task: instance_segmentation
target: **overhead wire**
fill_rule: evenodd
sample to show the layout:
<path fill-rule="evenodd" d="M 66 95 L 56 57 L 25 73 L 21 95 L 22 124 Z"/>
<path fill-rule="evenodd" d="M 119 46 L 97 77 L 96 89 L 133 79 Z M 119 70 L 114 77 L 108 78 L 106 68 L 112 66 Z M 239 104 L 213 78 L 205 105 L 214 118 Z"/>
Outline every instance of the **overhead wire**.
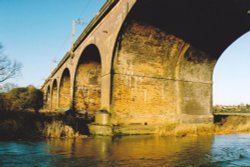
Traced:
<path fill-rule="evenodd" d="M 56 58 L 58 57 L 62 57 L 60 56 L 62 55 L 58 56 L 64 47 L 63 47 L 65 44 L 67 40 L 68 42 L 68 40 L 71 36 L 71 34 L 67 35 L 67 37 L 66 39 L 65 37 L 59 48 L 57 52 L 56 53 Z M 84 8 L 87 10 L 82 10 L 79 16 L 81 16 L 78 18 L 81 18 L 82 15 L 85 14 L 86 11 L 88 11 L 90 6 L 91 2 L 93 2 L 93 0 L 87 0 L 87 2 Z"/>

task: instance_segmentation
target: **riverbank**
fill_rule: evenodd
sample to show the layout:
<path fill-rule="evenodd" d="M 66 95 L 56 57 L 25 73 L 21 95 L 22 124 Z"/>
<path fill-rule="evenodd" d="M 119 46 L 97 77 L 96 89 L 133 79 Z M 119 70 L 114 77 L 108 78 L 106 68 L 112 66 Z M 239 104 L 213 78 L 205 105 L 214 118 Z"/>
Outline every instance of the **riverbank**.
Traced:
<path fill-rule="evenodd" d="M 27 111 L 19 112 L 5 112 L 1 111 L 0 115 L 0 138 L 3 139 L 7 138 L 8 139 L 12 139 L 27 138 L 31 139 L 42 138 L 68 138 L 83 137 L 90 134 L 87 127 L 87 124 L 93 122 L 93 117 L 87 117 L 83 115 L 76 114 L 68 112 L 66 113 L 47 113 L 25 112 Z"/>
<path fill-rule="evenodd" d="M 212 135 L 233 134 L 250 132 L 250 117 L 246 116 L 227 116 L 229 117 L 224 117 L 219 120 L 218 122 L 207 124 L 172 124 L 160 126 L 157 129 L 157 130 L 156 134 L 162 136 L 175 136 L 179 137 L 192 136 L 201 136 Z"/>
<path fill-rule="evenodd" d="M 0 123 L 0 139 L 25 139 L 48 138 L 84 138 L 90 135 L 88 127 L 88 124 L 94 122 L 94 117 L 67 112 L 61 113 L 47 113 L 25 112 L 1 112 Z M 218 119 L 217 118 L 217 122 L 208 124 L 170 124 L 155 126 L 152 134 L 159 136 L 174 136 L 178 137 L 193 136 L 201 136 L 221 134 L 233 134 L 237 133 L 250 132 L 250 117 L 244 116 L 229 116 Z M 116 135 L 123 135 L 121 134 L 113 134 Z M 149 128 L 148 124 L 146 128 Z M 133 127 L 134 130 L 137 127 Z"/>

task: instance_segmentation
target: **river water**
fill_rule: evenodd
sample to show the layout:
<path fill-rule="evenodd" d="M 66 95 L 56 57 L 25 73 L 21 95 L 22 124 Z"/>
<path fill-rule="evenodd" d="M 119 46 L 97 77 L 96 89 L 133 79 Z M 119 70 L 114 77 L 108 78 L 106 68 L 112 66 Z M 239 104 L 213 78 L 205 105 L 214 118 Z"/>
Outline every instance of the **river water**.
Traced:
<path fill-rule="evenodd" d="M 112 138 L 110 137 L 100 137 L 84 139 L 70 140 L 55 140 L 33 141 L 0 141 L 0 167 L 27 167 L 31 166 L 40 167 L 48 167 L 52 166 L 65 167 L 83 166 L 90 167 L 111 167 L 115 166 L 130 167 L 136 166 L 137 167 L 187 167 L 198 166 L 202 167 L 211 166 L 250 166 L 250 134 L 240 134 L 236 135 L 224 135 L 197 137 L 186 137 L 182 138 L 168 137 L 140 136 L 129 136 Z"/>

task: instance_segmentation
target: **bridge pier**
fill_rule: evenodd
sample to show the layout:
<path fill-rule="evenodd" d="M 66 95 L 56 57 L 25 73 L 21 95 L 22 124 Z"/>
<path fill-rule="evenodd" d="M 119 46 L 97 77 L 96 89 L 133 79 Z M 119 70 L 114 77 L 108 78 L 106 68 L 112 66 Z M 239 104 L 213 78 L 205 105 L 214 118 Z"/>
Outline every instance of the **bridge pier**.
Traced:
<path fill-rule="evenodd" d="M 188 43 L 174 35 L 168 33 L 157 27 L 143 23 L 140 23 L 134 20 L 129 20 L 120 33 L 120 41 L 118 41 L 113 66 L 114 73 L 112 79 L 112 96 L 111 111 L 112 117 L 111 122 L 115 125 L 130 125 L 134 124 L 147 125 L 160 125 L 168 123 L 190 123 L 213 122 L 212 111 L 212 74 L 214 66 L 217 60 L 213 57 L 193 47 Z"/>

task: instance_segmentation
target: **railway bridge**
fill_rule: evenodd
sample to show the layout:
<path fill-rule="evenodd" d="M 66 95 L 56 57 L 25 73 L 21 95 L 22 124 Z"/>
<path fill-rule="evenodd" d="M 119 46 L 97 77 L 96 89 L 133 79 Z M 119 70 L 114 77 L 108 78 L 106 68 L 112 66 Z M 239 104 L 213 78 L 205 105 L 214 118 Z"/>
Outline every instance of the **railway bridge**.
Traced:
<path fill-rule="evenodd" d="M 102 109 L 106 110 L 111 114 L 111 125 L 128 125 L 132 124 L 153 125 L 159 125 L 176 122 L 183 123 L 198 123 L 211 122 L 213 118 L 212 111 L 212 77 L 215 64 L 224 50 L 239 37 L 250 30 L 250 0 L 108 0 L 73 45 L 73 49 L 67 53 L 42 86 L 44 94 L 44 109 L 52 111 L 64 110 L 71 108 L 78 112 L 84 111 L 93 112 Z"/>

